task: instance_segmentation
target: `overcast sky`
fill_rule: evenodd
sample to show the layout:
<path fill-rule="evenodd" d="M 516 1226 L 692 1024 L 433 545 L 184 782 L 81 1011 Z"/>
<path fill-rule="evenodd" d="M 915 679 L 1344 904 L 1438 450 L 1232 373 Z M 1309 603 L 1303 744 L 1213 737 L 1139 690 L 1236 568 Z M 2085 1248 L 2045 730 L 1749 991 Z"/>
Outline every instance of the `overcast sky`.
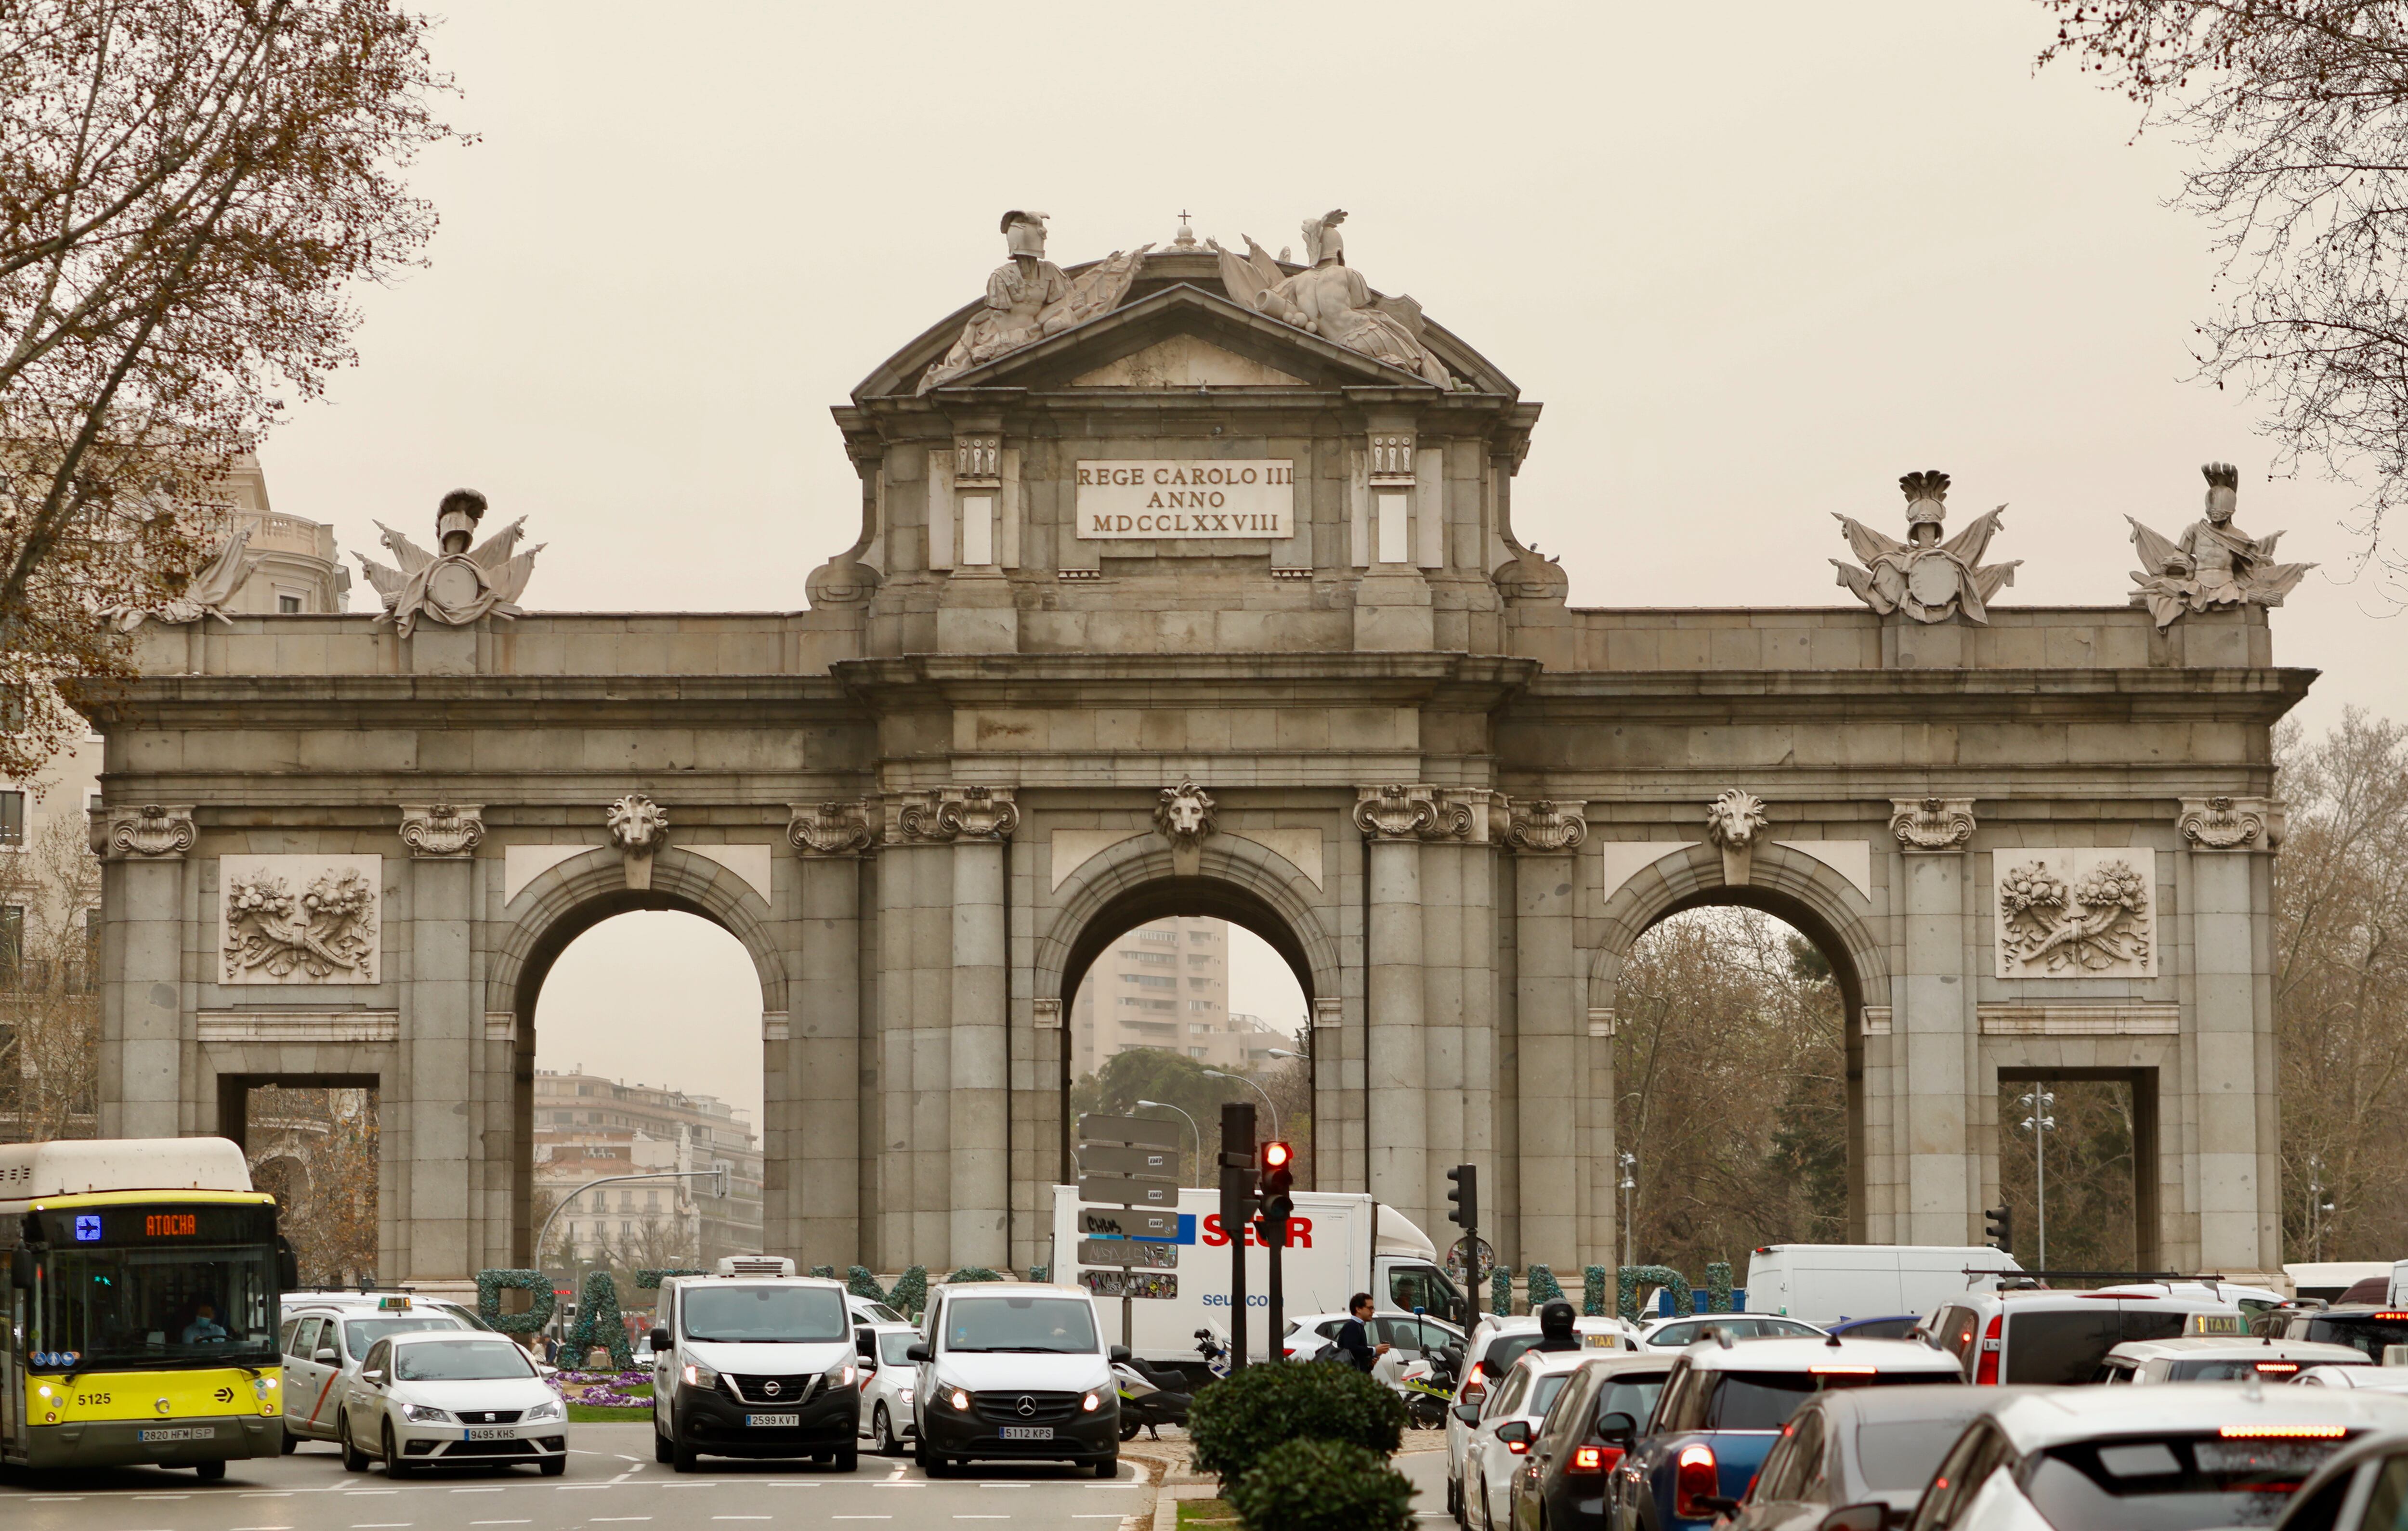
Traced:
<path fill-rule="evenodd" d="M 435 43 L 464 91 L 452 118 L 482 141 L 429 157 L 415 179 L 443 216 L 428 271 L 365 297 L 360 365 L 271 438 L 263 455 L 278 508 L 335 523 L 345 549 L 374 547 L 373 517 L 423 539 L 441 492 L 471 484 L 547 547 L 525 601 L 551 609 L 797 608 L 807 573 L 855 535 L 858 486 L 826 411 L 887 354 L 983 287 L 1005 207 L 1044 208 L 1062 265 L 1172 236 L 1183 207 L 1200 235 L 1293 245 L 1301 218 L 1345 207 L 1349 260 L 1381 291 L 1410 293 L 1546 407 L 1513 499 L 1521 537 L 1564 561 L 1576 605 L 1836 605 L 1837 510 L 1899 531 L 1899 474 L 1931 467 L 1954 474 L 1953 524 L 2005 502 L 1992 558 L 2025 560 L 2000 604 L 2123 604 L 2133 562 L 2125 513 L 2173 534 L 2199 513 L 2203 460 L 2242 464 L 2241 525 L 2323 565 L 2274 616 L 2278 660 L 2325 670 L 2302 716 L 2321 727 L 2348 704 L 2408 714 L 2401 623 L 2369 581 L 2349 582 L 2348 487 L 2277 480 L 2247 400 L 2188 381 L 2187 342 L 2214 275 L 2202 226 L 2167 207 L 2184 151 L 2156 137 L 2132 144 L 2129 105 L 2030 60 L 2053 26 L 2030 0 L 1832 5 L 1294 6 L 1255 12 L 1094 6 L 694 6 L 455 0 Z M 757 992 L 724 937 L 588 937 L 566 958 L 545 1003 L 545 1066 L 663 1057 L 658 1012 L 736 1006 L 724 1051 L 674 1050 L 708 1080 L 757 1081 Z M 1278 1014 L 1283 1004 L 1233 988 L 1232 1005 Z"/>

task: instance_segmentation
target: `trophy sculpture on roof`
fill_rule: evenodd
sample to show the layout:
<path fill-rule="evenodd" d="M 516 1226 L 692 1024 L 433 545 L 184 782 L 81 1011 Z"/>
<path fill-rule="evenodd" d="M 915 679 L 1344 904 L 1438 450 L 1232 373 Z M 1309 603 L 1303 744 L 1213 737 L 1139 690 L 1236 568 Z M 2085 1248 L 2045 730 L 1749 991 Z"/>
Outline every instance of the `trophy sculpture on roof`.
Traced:
<path fill-rule="evenodd" d="M 2247 605 L 2278 607 L 2314 564 L 2278 564 L 2272 561 L 2281 532 L 2253 539 L 2232 524 L 2237 501 L 2238 467 L 2225 462 L 2201 466 L 2206 482 L 2205 515 L 2172 542 L 2128 516 L 2132 540 L 2146 568 L 2130 573 L 2137 588 L 2130 594 L 2131 604 L 2147 608 L 2160 631 L 2168 628 L 2184 614 Z"/>
<path fill-rule="evenodd" d="M 383 545 L 396 556 L 398 569 L 354 552 L 386 608 L 378 620 L 394 622 L 401 637 L 408 637 L 421 618 L 453 626 L 468 625 L 490 613 L 510 618 L 523 613 L 515 603 L 530 579 L 535 557 L 544 544 L 513 555 L 524 523 L 522 517 L 474 549 L 469 545 L 488 503 L 480 493 L 464 488 L 446 494 L 437 509 L 438 553 L 429 553 L 397 532 L 377 522 Z"/>
<path fill-rule="evenodd" d="M 1950 476 L 1935 470 L 1904 475 L 1899 482 L 1908 501 L 1909 539 L 1901 544 L 1843 514 L 1834 513 L 1863 568 L 1833 558 L 1839 582 L 1881 615 L 1900 611 L 1918 622 L 1936 624 L 1959 611 L 1972 623 L 1987 624 L 1986 603 L 2011 582 L 2019 560 L 1985 566 L 1979 562 L 2000 524 L 2003 505 L 1979 516 L 1953 539 L 1940 540 Z"/>

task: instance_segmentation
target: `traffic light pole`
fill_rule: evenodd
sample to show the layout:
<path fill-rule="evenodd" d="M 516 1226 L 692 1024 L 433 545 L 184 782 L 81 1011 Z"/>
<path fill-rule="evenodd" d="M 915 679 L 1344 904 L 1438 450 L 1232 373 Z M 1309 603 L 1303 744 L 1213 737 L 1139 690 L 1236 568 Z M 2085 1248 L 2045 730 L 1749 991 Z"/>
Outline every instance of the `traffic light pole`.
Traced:
<path fill-rule="evenodd" d="M 1257 1183 L 1258 1224 L 1267 1251 L 1267 1359 L 1281 1360 L 1283 1336 L 1283 1257 L 1293 1209 L 1293 1152 L 1290 1144 L 1277 1140 L 1264 1145 L 1259 1152 L 1260 1172 Z"/>
<path fill-rule="evenodd" d="M 1478 1175 L 1476 1165 L 1461 1164 L 1449 1170 L 1446 1176 L 1453 1188 L 1446 1194 L 1452 1206 L 1448 1219 L 1463 1229 L 1461 1246 L 1465 1252 L 1463 1272 L 1469 1292 L 1469 1327 L 1477 1323 L 1480 1312 L 1479 1299 Z"/>
<path fill-rule="evenodd" d="M 1254 1107 L 1250 1103 L 1232 1102 L 1222 1107 L 1221 1210 L 1223 1230 L 1229 1239 L 1232 1261 L 1230 1294 L 1231 1376 L 1243 1368 L 1248 1360 L 1247 1331 L 1245 1236 L 1252 1215 L 1254 1166 Z"/>

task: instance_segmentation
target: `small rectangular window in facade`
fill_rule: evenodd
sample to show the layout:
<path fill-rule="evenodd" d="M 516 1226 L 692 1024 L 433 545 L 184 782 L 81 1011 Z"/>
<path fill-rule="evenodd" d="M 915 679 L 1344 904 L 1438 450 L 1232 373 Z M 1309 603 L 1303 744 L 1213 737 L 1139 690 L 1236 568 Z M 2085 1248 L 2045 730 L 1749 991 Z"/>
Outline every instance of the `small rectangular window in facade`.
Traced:
<path fill-rule="evenodd" d="M 16 988 L 22 966 L 25 909 L 22 906 L 0 906 L 0 987 Z"/>
<path fill-rule="evenodd" d="M 0 790 L 0 848 L 22 848 L 25 837 L 27 794 L 19 790 Z"/>

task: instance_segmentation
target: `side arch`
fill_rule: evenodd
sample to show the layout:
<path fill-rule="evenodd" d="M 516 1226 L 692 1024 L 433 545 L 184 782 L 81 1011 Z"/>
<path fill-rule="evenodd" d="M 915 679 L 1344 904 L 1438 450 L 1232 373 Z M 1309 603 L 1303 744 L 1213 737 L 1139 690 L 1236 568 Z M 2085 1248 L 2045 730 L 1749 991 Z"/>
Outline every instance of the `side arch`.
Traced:
<path fill-rule="evenodd" d="M 1866 1005 L 1888 1006 L 1891 993 L 1888 949 L 1876 931 L 1875 905 L 1834 868 L 1799 850 L 1760 840 L 1752 851 L 1749 882 L 1736 885 L 1725 881 L 1722 852 L 1707 843 L 1667 855 L 1638 872 L 1609 896 L 1601 911 L 1602 936 L 1589 971 L 1589 1006 L 1619 1018 L 1619 979 L 1631 948 L 1647 930 L 1670 916 L 1698 907 L 1737 906 L 1758 909 L 1794 926 L 1828 958 L 1842 998 L 1847 1123 L 1848 1236 L 1852 1242 L 1866 1241 L 1870 1218 Z M 1584 1108 L 1596 1164 L 1615 1163 L 1618 1100 L 1592 1098 Z M 1615 1228 L 1611 1175 L 1595 1175 L 1590 1181 L 1592 1227 Z M 1592 1095 L 1616 1091 L 1612 1042 L 1592 1066 Z M 1887 1062 L 1886 1037 L 1877 1037 L 1878 1062 Z"/>
<path fill-rule="evenodd" d="M 786 965 L 769 927 L 769 911 L 756 890 L 722 864 L 671 846 L 656 853 L 649 890 L 628 889 L 620 854 L 606 846 L 570 859 L 533 879 L 497 923 L 503 927 L 488 963 L 485 1009 L 490 1015 L 515 1013 L 522 1032 L 532 1015 L 536 994 L 552 965 L 573 939 L 604 920 L 633 910 L 660 909 L 695 914 L 727 930 L 744 945 L 761 981 L 763 1010 L 775 1015 L 788 1010 Z"/>

